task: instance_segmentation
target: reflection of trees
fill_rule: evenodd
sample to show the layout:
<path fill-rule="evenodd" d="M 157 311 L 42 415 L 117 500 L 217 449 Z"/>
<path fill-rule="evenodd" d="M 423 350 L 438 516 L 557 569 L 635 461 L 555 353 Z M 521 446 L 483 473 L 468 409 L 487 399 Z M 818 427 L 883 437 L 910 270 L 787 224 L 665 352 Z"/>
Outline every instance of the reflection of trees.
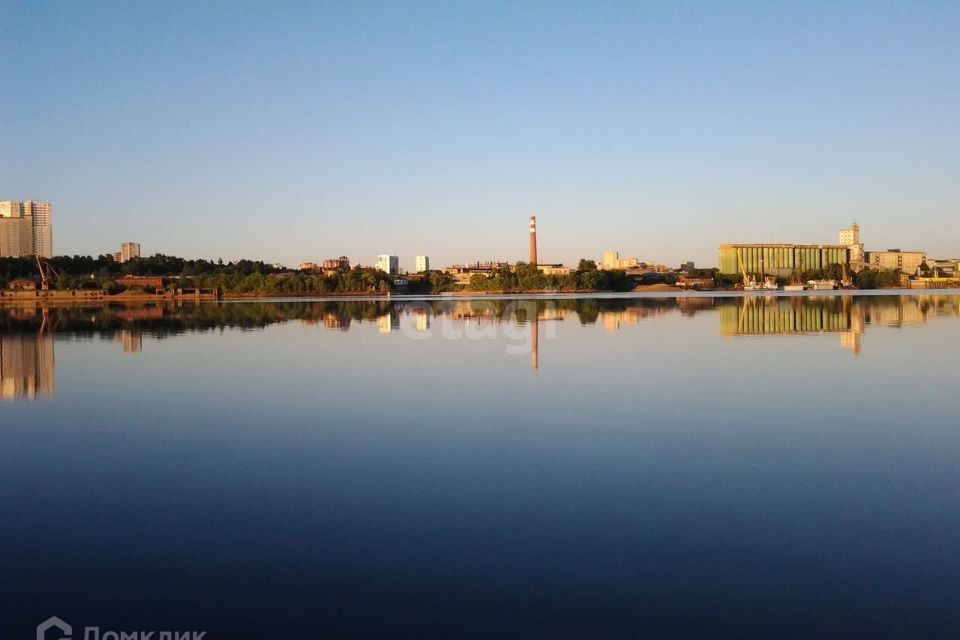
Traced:
<path fill-rule="evenodd" d="M 722 333 L 729 335 L 765 335 L 794 332 L 861 331 L 865 324 L 900 326 L 923 322 L 931 315 L 960 315 L 959 297 L 951 296 L 908 295 L 900 296 L 727 297 L 593 298 L 468 299 L 455 297 L 424 300 L 358 300 L 229 302 L 218 304 L 152 304 L 121 306 L 112 304 L 84 306 L 0 308 L 0 330 L 1 334 L 56 332 L 115 335 L 146 334 L 159 338 L 191 331 L 206 331 L 230 328 L 253 330 L 284 322 L 298 321 L 344 332 L 355 322 L 375 322 L 384 317 L 416 316 L 419 326 L 427 327 L 432 316 L 482 323 L 510 322 L 524 324 L 534 320 L 562 319 L 574 313 L 583 325 L 600 323 L 609 330 L 672 313 L 689 314 L 719 311 Z"/>

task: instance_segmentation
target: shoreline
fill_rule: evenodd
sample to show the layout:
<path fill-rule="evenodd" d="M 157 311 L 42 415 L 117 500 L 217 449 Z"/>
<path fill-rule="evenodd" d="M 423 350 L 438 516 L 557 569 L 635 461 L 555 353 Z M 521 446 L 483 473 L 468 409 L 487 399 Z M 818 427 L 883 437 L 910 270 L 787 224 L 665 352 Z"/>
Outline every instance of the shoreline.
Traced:
<path fill-rule="evenodd" d="M 273 295 L 251 294 L 226 294 L 217 299 L 212 297 L 143 295 L 89 296 L 55 295 L 18 296 L 7 294 L 0 296 L 0 308 L 31 306 L 76 306 L 141 305 L 155 303 L 232 303 L 262 301 L 271 302 L 355 301 L 364 302 L 435 300 L 494 299 L 561 299 L 582 298 L 615 299 L 716 298 L 784 298 L 925 295 L 947 295 L 960 296 L 960 288 L 930 289 L 905 288 L 784 291 L 762 291 L 714 290 L 700 291 L 651 286 L 625 291 L 576 290 L 566 291 L 547 290 L 490 292 L 486 291 L 462 291 L 422 294 L 413 293 L 347 292 L 323 294 Z"/>

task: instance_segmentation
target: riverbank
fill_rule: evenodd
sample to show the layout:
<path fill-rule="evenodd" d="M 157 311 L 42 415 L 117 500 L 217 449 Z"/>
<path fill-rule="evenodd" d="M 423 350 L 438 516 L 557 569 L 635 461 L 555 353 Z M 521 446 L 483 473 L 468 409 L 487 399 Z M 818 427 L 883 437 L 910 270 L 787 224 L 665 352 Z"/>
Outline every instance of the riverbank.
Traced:
<path fill-rule="evenodd" d="M 58 306 L 84 306 L 113 305 L 136 306 L 153 304 L 264 301 L 307 301 L 330 300 L 355 301 L 396 301 L 426 299 L 495 299 L 595 297 L 604 299 L 659 298 L 677 298 L 742 297 L 753 298 L 900 295 L 959 295 L 960 291 L 956 288 L 921 289 L 917 288 L 895 288 L 864 290 L 808 290 L 796 292 L 772 291 L 713 290 L 703 291 L 688 290 L 668 285 L 659 284 L 634 287 L 631 291 L 571 290 L 458 291 L 422 294 L 416 293 L 352 292 L 294 294 L 290 295 L 244 294 L 227 294 L 217 297 L 211 296 L 128 293 L 107 295 L 102 292 L 77 292 L 76 296 L 69 292 L 34 292 L 4 292 L 0 297 L 0 308 Z"/>

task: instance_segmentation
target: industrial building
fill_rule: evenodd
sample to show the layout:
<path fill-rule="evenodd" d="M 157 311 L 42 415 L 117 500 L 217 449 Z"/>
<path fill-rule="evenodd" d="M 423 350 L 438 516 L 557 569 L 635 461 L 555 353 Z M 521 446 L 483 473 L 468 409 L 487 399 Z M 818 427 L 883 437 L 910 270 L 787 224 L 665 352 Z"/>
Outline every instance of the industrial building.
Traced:
<path fill-rule="evenodd" d="M 496 273 L 502 269 L 513 269 L 509 262 L 501 261 L 478 262 L 474 263 L 453 265 L 443 269 L 444 273 L 453 277 L 458 284 L 469 284 L 470 280 L 473 275 L 480 274 L 489 277 L 493 277 Z"/>
<path fill-rule="evenodd" d="M 904 252 L 898 249 L 890 249 L 886 251 L 871 251 L 866 253 L 866 261 L 869 266 L 875 269 L 882 270 L 896 270 L 902 273 L 914 275 L 918 273 L 920 266 L 926 262 L 926 252 Z"/>
<path fill-rule="evenodd" d="M 836 264 L 850 266 L 850 250 L 848 246 L 842 245 L 755 244 L 723 244 L 719 250 L 719 271 L 723 274 L 739 274 L 744 271 L 753 274 L 773 275 L 779 277 L 787 277 L 796 272 L 811 270 L 821 270 Z"/>
<path fill-rule="evenodd" d="M 639 267 L 640 263 L 639 259 L 635 257 L 630 257 L 620 258 L 618 251 L 608 250 L 603 252 L 603 256 L 598 268 L 602 270 L 625 270 Z"/>
<path fill-rule="evenodd" d="M 849 257 L 851 269 L 856 272 L 863 268 L 865 260 L 864 244 L 860 240 L 860 227 L 855 221 L 849 228 L 841 230 L 839 234 L 839 244 L 848 247 L 850 253 Z"/>

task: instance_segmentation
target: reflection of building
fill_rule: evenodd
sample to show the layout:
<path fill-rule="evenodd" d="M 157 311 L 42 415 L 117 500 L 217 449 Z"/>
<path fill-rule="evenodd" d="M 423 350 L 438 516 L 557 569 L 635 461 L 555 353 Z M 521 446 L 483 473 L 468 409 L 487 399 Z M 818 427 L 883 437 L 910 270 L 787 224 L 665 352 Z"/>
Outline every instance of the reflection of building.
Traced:
<path fill-rule="evenodd" d="M 324 327 L 330 330 L 346 332 L 350 329 L 351 319 L 348 317 L 341 317 L 332 313 L 327 313 L 323 318 Z"/>
<path fill-rule="evenodd" d="M 383 254 L 378 256 L 376 265 L 377 269 L 390 274 L 395 274 L 399 272 L 399 257 L 395 255 Z"/>
<path fill-rule="evenodd" d="M 391 313 L 379 317 L 377 320 L 379 332 L 386 334 L 400 330 L 399 316 L 395 314 Z"/>
<path fill-rule="evenodd" d="M 620 330 L 622 326 L 639 324 L 642 320 L 651 319 L 662 314 L 671 312 L 673 308 L 657 307 L 632 306 L 623 309 L 615 310 L 606 310 L 598 312 L 598 319 L 606 332 L 614 332 Z"/>
<path fill-rule="evenodd" d="M 539 348 L 538 344 L 539 340 L 539 322 L 537 318 L 533 318 L 530 322 L 531 332 L 531 345 L 530 364 L 532 369 L 536 371 L 539 367 Z"/>
<path fill-rule="evenodd" d="M 142 351 L 142 345 L 143 341 L 142 334 L 138 331 L 133 331 L 126 329 L 121 329 L 117 335 L 117 339 L 122 345 L 123 351 L 126 353 L 138 353 Z"/>
<path fill-rule="evenodd" d="M 55 391 L 54 345 L 53 336 L 49 334 L 11 334 L 0 336 L 0 398 L 8 400 L 25 398 L 32 399 L 51 394 Z"/>
<path fill-rule="evenodd" d="M 415 318 L 416 326 L 416 330 L 419 332 L 424 332 L 429 331 L 431 324 L 430 315 L 424 312 L 416 314 Z"/>
<path fill-rule="evenodd" d="M 918 303 L 917 299 L 908 297 L 900 297 L 897 305 L 874 305 L 869 307 L 867 313 L 867 321 L 872 325 L 892 327 L 900 327 L 926 323 L 926 312 Z"/>
<path fill-rule="evenodd" d="M 802 302 L 798 304 L 790 300 L 766 300 L 755 298 L 743 298 L 736 304 L 720 306 L 721 334 L 726 335 L 776 335 L 818 332 L 837 332 L 851 330 L 852 323 L 849 304 L 815 304 Z"/>
<path fill-rule="evenodd" d="M 899 327 L 924 324 L 931 315 L 957 315 L 960 311 L 960 302 L 956 309 L 948 303 L 944 304 L 935 296 L 920 296 L 879 297 L 872 299 L 860 299 L 844 296 L 839 298 L 819 299 L 783 299 L 743 298 L 738 303 L 720 305 L 721 334 L 728 336 L 760 336 L 793 335 L 808 333 L 840 333 L 841 348 L 860 354 L 861 340 L 867 326 Z M 953 299 L 947 296 L 939 296 L 944 299 Z"/>

